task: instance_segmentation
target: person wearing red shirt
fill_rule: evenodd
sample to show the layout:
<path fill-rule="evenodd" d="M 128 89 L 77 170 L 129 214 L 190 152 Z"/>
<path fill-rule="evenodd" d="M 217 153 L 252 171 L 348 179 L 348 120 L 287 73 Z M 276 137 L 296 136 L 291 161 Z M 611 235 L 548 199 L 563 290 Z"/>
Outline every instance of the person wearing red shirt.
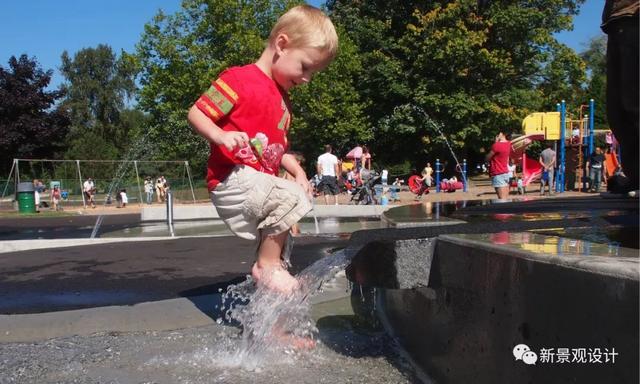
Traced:
<path fill-rule="evenodd" d="M 509 178 L 508 163 L 511 150 L 511 144 L 504 132 L 501 131 L 496 137 L 496 141 L 492 146 L 490 151 L 486 158 L 486 160 L 490 162 L 490 168 L 489 170 L 492 181 L 492 185 L 495 189 L 499 200 L 506 199 L 509 193 Z"/>
<path fill-rule="evenodd" d="M 211 153 L 208 161 L 207 184 L 216 210 L 227 225 L 237 236 L 256 241 L 257 259 L 252 268 L 252 277 L 257 284 L 276 291 L 288 294 L 299 288 L 299 282 L 288 271 L 288 252 L 282 252 L 290 239 L 289 229 L 311 209 L 309 192 L 310 188 L 306 174 L 293 155 L 286 153 L 288 148 L 287 133 L 292 118 L 288 92 L 291 88 L 309 82 L 313 74 L 324 69 L 336 56 L 338 39 L 335 29 L 329 18 L 319 9 L 304 4 L 291 9 L 279 18 L 271 32 L 266 47 L 257 62 L 246 66 L 229 68 L 219 76 L 189 110 L 188 121 L 195 131 L 210 142 Z M 295 182 L 278 177 L 280 166 L 293 175 Z"/>

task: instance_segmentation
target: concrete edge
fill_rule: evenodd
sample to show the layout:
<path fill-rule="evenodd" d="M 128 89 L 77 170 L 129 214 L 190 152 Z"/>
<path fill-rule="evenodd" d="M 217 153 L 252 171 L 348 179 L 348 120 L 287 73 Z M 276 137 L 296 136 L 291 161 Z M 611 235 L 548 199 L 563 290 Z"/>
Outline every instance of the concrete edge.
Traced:
<path fill-rule="evenodd" d="M 640 280 L 640 261 L 636 259 L 621 257 L 591 255 L 587 257 L 582 256 L 564 255 L 561 256 L 543 253 L 537 253 L 502 245 L 492 244 L 482 241 L 457 237 L 454 233 L 450 235 L 440 235 L 437 237 L 438 241 L 447 241 L 459 245 L 468 246 L 490 251 L 507 256 L 513 256 L 532 261 L 556 265 L 586 272 L 638 281 Z"/>

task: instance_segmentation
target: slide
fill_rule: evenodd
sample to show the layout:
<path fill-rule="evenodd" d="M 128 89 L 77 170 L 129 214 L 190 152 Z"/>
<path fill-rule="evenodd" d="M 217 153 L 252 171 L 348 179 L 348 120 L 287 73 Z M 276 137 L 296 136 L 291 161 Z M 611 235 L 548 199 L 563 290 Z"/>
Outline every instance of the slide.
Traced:
<path fill-rule="evenodd" d="M 522 175 L 523 185 L 526 186 L 533 181 L 539 179 L 541 175 L 542 171 L 542 166 L 537 159 L 532 159 L 528 158 L 524 152 L 521 154 L 522 158 Z"/>
<path fill-rule="evenodd" d="M 614 175 L 619 166 L 618 160 L 616 154 L 614 153 L 606 153 L 604 154 L 605 158 L 605 162 L 606 176 L 610 177 Z"/>
<path fill-rule="evenodd" d="M 533 141 L 544 140 L 544 135 L 540 134 L 530 134 L 528 135 L 523 135 L 515 138 L 511 140 L 511 144 L 512 150 L 511 157 L 516 164 L 521 160 L 527 146 L 533 142 Z"/>

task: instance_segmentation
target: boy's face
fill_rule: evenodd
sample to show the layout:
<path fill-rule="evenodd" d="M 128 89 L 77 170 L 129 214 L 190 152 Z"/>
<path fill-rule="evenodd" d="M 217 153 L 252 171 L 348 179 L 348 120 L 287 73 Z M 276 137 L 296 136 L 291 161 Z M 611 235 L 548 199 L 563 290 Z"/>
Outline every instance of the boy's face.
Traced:
<path fill-rule="evenodd" d="M 327 53 L 322 50 L 315 48 L 295 47 L 297 48 L 290 47 L 287 35 L 281 34 L 276 41 L 276 50 L 278 57 L 272 66 L 271 70 L 273 78 L 284 90 L 288 90 L 298 85 L 305 84 L 311 81 L 313 74 L 322 70 L 330 63 L 331 58 Z"/>

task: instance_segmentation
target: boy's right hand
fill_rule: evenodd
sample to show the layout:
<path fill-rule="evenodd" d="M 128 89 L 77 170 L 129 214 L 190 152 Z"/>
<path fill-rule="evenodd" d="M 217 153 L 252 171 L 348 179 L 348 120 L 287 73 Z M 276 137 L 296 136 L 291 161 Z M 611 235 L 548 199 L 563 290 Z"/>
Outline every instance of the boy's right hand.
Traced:
<path fill-rule="evenodd" d="M 245 132 L 235 131 L 224 131 L 218 138 L 215 142 L 216 144 L 225 146 L 227 150 L 231 151 L 237 147 L 242 148 L 248 145 L 249 141 L 249 137 Z"/>

